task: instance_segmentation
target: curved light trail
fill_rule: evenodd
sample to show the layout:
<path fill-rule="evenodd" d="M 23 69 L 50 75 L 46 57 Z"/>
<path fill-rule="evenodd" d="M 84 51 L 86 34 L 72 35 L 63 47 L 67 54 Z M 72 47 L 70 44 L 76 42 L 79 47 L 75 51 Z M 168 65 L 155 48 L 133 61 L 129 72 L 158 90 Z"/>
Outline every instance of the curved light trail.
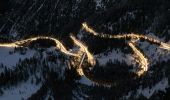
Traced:
<path fill-rule="evenodd" d="M 0 47 L 23 47 L 22 43 L 23 44 L 29 42 L 38 40 L 39 39 L 53 40 L 56 44 L 56 48 L 59 48 L 57 49 L 62 50 L 60 51 L 67 55 L 72 56 L 78 57 L 80 55 L 72 53 L 67 50 L 60 41 L 54 38 L 50 37 L 38 36 L 40 37 L 36 37 L 23 40 L 17 41 L 13 43 L 4 43 L 0 44 Z"/>
<path fill-rule="evenodd" d="M 87 62 L 93 66 L 96 64 L 95 58 L 94 57 L 89 51 L 87 46 L 73 36 L 71 35 L 70 37 L 73 41 L 76 46 L 80 47 L 79 50 L 74 53 L 73 54 L 70 50 L 69 52 L 60 41 L 56 39 L 51 37 L 41 36 L 36 37 L 23 40 L 18 41 L 11 43 L 0 43 L 0 47 L 24 47 L 24 43 L 29 43 L 33 41 L 35 41 L 39 39 L 51 40 L 55 42 L 56 43 L 55 47 L 61 51 L 63 53 L 68 56 L 71 56 L 76 57 L 79 59 L 75 62 L 79 62 L 80 61 L 79 65 L 75 65 L 73 66 L 77 66 L 77 71 L 80 76 L 84 76 L 94 83 L 100 84 L 99 83 L 87 75 L 87 77 L 84 73 L 84 71 L 82 67 L 83 62 L 86 58 L 87 56 Z M 141 70 L 137 71 L 136 75 L 137 74 L 139 76 L 143 75 L 144 73 L 148 71 L 148 67 L 149 63 L 148 60 L 140 50 L 135 46 L 135 42 L 141 39 L 143 39 L 147 41 L 151 42 L 158 45 L 162 48 L 168 50 L 170 50 L 170 45 L 166 43 L 164 43 L 158 40 L 147 36 L 135 34 L 133 33 L 129 34 L 117 35 L 111 35 L 100 33 L 102 34 L 100 34 L 96 32 L 91 28 L 88 26 L 86 22 L 82 24 L 83 28 L 84 29 L 88 32 L 94 35 L 94 36 L 98 36 L 103 38 L 107 38 L 124 39 L 129 38 L 130 40 L 131 41 L 127 43 L 129 46 L 133 51 L 136 56 L 135 59 L 140 65 L 141 66 Z M 136 41 L 133 41 L 134 40 Z"/>
<path fill-rule="evenodd" d="M 76 43 L 76 46 L 80 47 L 78 51 L 76 53 L 72 53 L 66 49 L 62 43 L 58 40 L 54 38 L 50 37 L 41 36 L 27 39 L 18 41 L 11 43 L 0 43 L 0 47 L 24 47 L 24 45 L 22 44 L 27 43 L 38 40 L 39 39 L 51 40 L 55 42 L 56 44 L 55 48 L 56 47 L 57 48 L 63 53 L 68 56 L 78 57 L 76 58 L 80 59 L 80 63 L 77 69 L 77 73 L 81 76 L 84 76 L 92 82 L 94 83 L 92 80 L 91 80 L 87 77 L 86 76 L 84 73 L 82 66 L 84 60 L 87 55 L 87 59 L 88 63 L 92 65 L 92 66 L 95 65 L 96 62 L 95 61 L 94 57 L 88 50 L 87 46 L 85 46 L 82 42 L 78 40 L 72 35 L 70 37 L 73 41 L 75 45 Z M 75 67 L 78 65 L 74 65 Z M 77 61 L 79 61 L 78 59 Z M 97 83 L 96 81 L 95 84 L 96 83 Z"/>
<path fill-rule="evenodd" d="M 92 66 L 95 65 L 95 61 L 93 56 L 88 50 L 87 46 L 86 46 L 81 42 L 78 40 L 72 35 L 70 36 L 76 46 L 78 46 L 81 48 L 75 53 L 73 53 L 67 50 L 62 43 L 58 40 L 54 38 L 50 37 L 41 36 L 27 39 L 18 41 L 11 43 L 0 43 L 0 47 L 24 47 L 24 45 L 22 44 L 38 40 L 39 39 L 51 40 L 55 42 L 56 44 L 56 46 L 55 47 L 61 51 L 63 53 L 68 56 L 71 56 L 78 57 L 79 60 L 83 55 L 83 59 L 82 57 L 79 67 L 76 69 L 78 69 L 77 71 L 80 76 L 84 75 L 85 76 L 83 71 L 82 70 L 81 66 L 87 54 L 87 58 L 88 64 L 89 62 Z"/>
<path fill-rule="evenodd" d="M 161 42 L 160 48 L 167 49 L 165 50 L 170 50 L 170 45 L 166 43 Z"/>
<path fill-rule="evenodd" d="M 141 65 L 141 69 L 143 69 L 136 72 L 138 73 L 135 73 L 139 76 L 140 76 L 145 72 L 148 70 L 148 64 L 149 66 L 148 61 L 148 59 L 144 56 L 145 55 L 141 53 L 143 52 L 141 52 L 136 48 L 138 47 L 134 47 L 136 46 L 131 42 L 128 42 L 128 44 L 132 49 L 136 55 L 137 57 L 136 56 L 136 61 Z"/>
<path fill-rule="evenodd" d="M 144 54 L 137 49 L 134 44 L 135 42 L 141 39 L 143 39 L 147 41 L 151 42 L 160 46 L 160 48 L 167 49 L 165 50 L 170 50 L 170 44 L 164 43 L 156 39 L 146 36 L 132 33 L 128 34 L 116 35 L 110 35 L 101 33 L 101 34 L 98 33 L 88 26 L 86 22 L 85 21 L 82 25 L 82 28 L 86 30 L 88 32 L 94 35 L 94 36 L 98 36 L 102 38 L 108 38 L 123 39 L 121 38 L 125 39 L 128 38 L 132 41 L 133 40 L 135 40 L 134 43 L 130 42 L 128 42 L 128 44 L 132 49 L 136 55 L 137 56 L 135 61 L 139 63 L 141 66 L 141 70 L 136 73 L 139 77 L 140 76 L 144 74 L 144 72 L 148 71 L 148 67 L 149 63 L 147 58 L 144 55 Z"/>
<path fill-rule="evenodd" d="M 86 46 L 81 42 L 71 35 L 72 36 L 70 36 L 72 40 L 73 40 L 76 45 L 80 47 L 80 51 L 83 51 L 81 52 L 86 53 L 88 62 L 92 65 L 95 65 L 96 63 L 94 57 L 89 51 L 87 46 Z"/>
<path fill-rule="evenodd" d="M 165 50 L 170 50 L 170 44 L 165 43 L 160 41 L 161 40 L 154 39 L 154 38 L 143 35 L 136 34 L 132 33 L 128 34 L 114 35 L 105 34 L 101 33 L 100 34 L 96 32 L 90 27 L 88 26 L 86 22 L 85 21 L 82 25 L 83 29 L 84 29 L 88 32 L 96 36 L 99 36 L 103 38 L 117 38 L 118 39 L 125 38 L 123 39 L 127 38 L 134 39 L 138 40 L 143 39 L 147 41 L 151 42 L 160 46 L 160 48 L 167 49 Z"/>

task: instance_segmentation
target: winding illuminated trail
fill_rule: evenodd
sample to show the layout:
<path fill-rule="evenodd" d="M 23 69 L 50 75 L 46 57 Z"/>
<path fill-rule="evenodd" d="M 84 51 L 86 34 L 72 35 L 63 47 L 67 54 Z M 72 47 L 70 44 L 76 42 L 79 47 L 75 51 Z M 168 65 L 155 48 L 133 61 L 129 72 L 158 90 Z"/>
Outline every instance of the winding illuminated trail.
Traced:
<path fill-rule="evenodd" d="M 73 41 L 75 45 L 79 47 L 79 48 L 80 49 L 75 52 L 68 51 L 60 41 L 56 39 L 51 37 L 41 36 L 36 37 L 23 40 L 18 41 L 11 43 L 0 43 L 0 47 L 25 47 L 24 43 L 29 43 L 33 41 L 37 41 L 39 39 L 51 40 L 55 42 L 56 43 L 55 47 L 61 51 L 63 53 L 68 56 L 72 56 L 77 58 L 75 59 L 79 59 L 75 62 L 79 62 L 79 65 L 75 65 L 73 66 L 77 66 L 77 71 L 80 76 L 84 76 L 92 82 L 95 83 L 99 84 L 101 83 L 97 81 L 90 76 L 86 72 L 84 69 L 85 68 L 82 68 L 84 60 L 87 59 L 87 61 L 90 65 L 94 66 L 96 63 L 94 56 L 90 53 L 87 46 L 83 43 L 77 39 L 73 36 L 71 35 L 70 37 Z M 147 41 L 151 42 L 160 46 L 160 48 L 167 49 L 165 50 L 170 50 L 170 45 L 166 43 L 164 43 L 158 40 L 147 36 L 135 34 L 133 33 L 129 34 L 117 35 L 111 35 L 100 33 L 102 34 L 100 34 L 96 32 L 91 28 L 86 24 L 88 23 L 83 23 L 82 25 L 85 30 L 90 33 L 94 35 L 94 36 L 98 36 L 102 38 L 108 38 L 123 39 L 127 39 L 127 37 L 130 41 L 126 43 L 129 45 L 129 46 L 133 51 L 136 56 L 135 57 L 135 61 L 139 63 L 141 69 L 135 73 L 139 76 L 143 75 L 144 73 L 148 71 L 148 68 L 149 64 L 148 60 L 142 52 L 135 46 L 135 42 L 141 39 L 143 39 Z M 136 41 L 133 41 L 134 40 Z"/>
<path fill-rule="evenodd" d="M 140 76 L 144 74 L 144 72 L 148 71 L 148 67 L 149 63 L 147 58 L 144 55 L 144 54 L 137 49 L 134 44 L 135 44 L 136 41 L 141 40 L 139 39 L 143 39 L 149 42 L 153 42 L 151 43 L 159 45 L 159 47 L 167 50 L 170 50 L 170 44 L 164 43 L 156 39 L 146 36 L 132 33 L 128 34 L 116 35 L 111 35 L 100 33 L 100 34 L 98 33 L 88 26 L 86 22 L 82 24 L 83 29 L 84 29 L 88 32 L 94 35 L 94 36 L 98 36 L 102 38 L 108 38 L 123 39 L 121 38 L 125 39 L 129 38 L 131 41 L 134 40 L 135 40 L 135 42 L 134 43 L 130 42 L 128 42 L 128 44 L 132 49 L 136 55 L 137 56 L 135 61 L 139 63 L 141 66 L 141 70 L 137 72 L 137 75 Z"/>
<path fill-rule="evenodd" d="M 137 57 L 136 58 L 136 62 L 138 62 L 141 66 L 141 68 L 142 70 L 137 71 L 137 75 L 140 76 L 145 72 L 148 70 L 148 64 L 149 66 L 148 61 L 148 59 L 144 56 L 145 55 L 141 53 L 143 52 L 141 52 L 136 48 L 138 47 L 134 47 L 136 46 L 131 42 L 128 42 L 128 44 L 132 49 L 136 55 Z"/>
<path fill-rule="evenodd" d="M 9 47 L 7 48 L 16 47 L 25 47 L 25 45 L 23 44 L 28 43 L 35 41 L 39 39 L 50 40 L 54 41 L 56 44 L 56 46 L 55 47 L 61 51 L 63 53 L 68 56 L 78 57 L 76 58 L 79 59 L 80 59 L 80 63 L 77 69 L 77 71 L 80 76 L 84 76 L 92 82 L 94 82 L 85 76 L 87 75 L 84 74 L 84 69 L 83 71 L 82 65 L 86 56 L 87 56 L 87 59 L 88 63 L 92 65 L 92 66 L 95 65 L 96 62 L 95 61 L 94 57 L 88 50 L 87 46 L 85 46 L 82 42 L 78 40 L 73 36 L 72 35 L 69 37 L 73 40 L 74 44 L 80 48 L 77 52 L 76 50 L 76 53 L 73 53 L 67 50 L 64 46 L 60 41 L 56 39 L 51 37 L 47 37 L 41 36 L 27 39 L 18 41 L 11 43 L 0 43 L 0 47 Z M 77 65 L 74 65 L 75 69 Z"/>
<path fill-rule="evenodd" d="M 73 40 L 76 45 L 80 47 L 80 51 L 83 51 L 81 52 L 86 53 L 88 62 L 92 65 L 95 65 L 96 63 L 94 57 L 89 51 L 87 46 L 86 46 L 81 42 L 74 37 L 72 36 L 70 36 L 72 40 Z"/>
<path fill-rule="evenodd" d="M 79 73 L 81 76 L 84 75 L 84 74 L 81 68 L 80 68 L 84 60 L 86 55 L 87 55 L 87 59 L 88 63 L 90 63 L 92 66 L 96 64 L 95 63 L 94 57 L 88 50 L 87 46 L 86 46 L 81 42 L 75 38 L 75 37 L 71 35 L 72 36 L 70 36 L 76 46 L 78 46 L 81 48 L 75 53 L 73 53 L 67 50 L 64 46 L 60 41 L 56 39 L 51 37 L 47 37 L 41 36 L 27 39 L 18 41 L 11 43 L 0 43 L 0 47 L 9 47 L 7 48 L 14 47 L 24 47 L 24 45 L 22 44 L 35 41 L 39 39 L 50 40 L 54 41 L 56 44 L 55 48 L 56 47 L 57 48 L 63 53 L 68 56 L 78 57 L 79 60 L 84 54 L 84 58 L 81 60 L 81 64 L 78 66 L 80 66 L 79 69 L 81 72 Z"/>
<path fill-rule="evenodd" d="M 67 50 L 60 41 L 56 39 L 51 37 L 47 37 L 39 36 L 40 37 L 36 37 L 23 40 L 14 42 L 15 43 L 4 43 L 0 44 L 0 47 L 23 47 L 23 44 L 29 42 L 35 41 L 39 39 L 51 40 L 55 42 L 56 44 L 56 48 L 59 48 L 57 49 L 62 50 L 60 51 L 67 55 L 72 56 L 79 57 L 79 55 L 77 54 L 72 53 Z"/>
<path fill-rule="evenodd" d="M 82 24 L 82 27 L 88 32 L 96 36 L 98 36 L 104 38 L 119 38 L 117 39 L 125 38 L 123 39 L 127 38 L 139 40 L 139 39 L 143 39 L 147 41 L 151 42 L 160 46 L 160 48 L 167 49 L 165 50 L 170 50 L 170 44 L 165 43 L 151 37 L 150 37 L 143 35 L 136 34 L 132 33 L 128 34 L 114 35 L 105 34 L 101 33 L 100 34 L 96 32 L 91 28 L 88 26 L 86 22 Z"/>

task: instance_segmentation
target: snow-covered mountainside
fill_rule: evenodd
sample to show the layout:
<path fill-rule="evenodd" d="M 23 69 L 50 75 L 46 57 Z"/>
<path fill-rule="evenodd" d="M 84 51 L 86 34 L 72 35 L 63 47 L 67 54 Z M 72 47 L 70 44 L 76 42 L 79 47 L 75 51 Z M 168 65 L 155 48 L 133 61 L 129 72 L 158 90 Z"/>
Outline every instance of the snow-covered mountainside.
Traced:
<path fill-rule="evenodd" d="M 1 94 L 0 99 L 3 100 L 18 100 L 27 99 L 38 92 L 40 89 L 44 87 L 43 85 L 47 83 L 46 79 L 50 76 L 47 74 L 55 74 L 55 78 L 58 79 L 63 79 L 64 77 L 64 72 L 66 68 L 66 64 L 67 58 L 64 57 L 61 53 L 57 51 L 53 48 L 52 47 L 42 51 L 33 49 L 23 48 L 19 48 L 17 51 L 17 48 L 1 47 L 0 50 L 1 55 L 0 66 L 0 77 L 1 82 L 0 84 L 1 90 Z M 57 72 L 57 74 L 54 73 Z"/>
<path fill-rule="evenodd" d="M 1 0 L 0 3 L 0 100 L 83 100 L 148 100 L 170 100 L 170 15 L 170 0 L 142 0 L 138 1 L 132 0 Z"/>

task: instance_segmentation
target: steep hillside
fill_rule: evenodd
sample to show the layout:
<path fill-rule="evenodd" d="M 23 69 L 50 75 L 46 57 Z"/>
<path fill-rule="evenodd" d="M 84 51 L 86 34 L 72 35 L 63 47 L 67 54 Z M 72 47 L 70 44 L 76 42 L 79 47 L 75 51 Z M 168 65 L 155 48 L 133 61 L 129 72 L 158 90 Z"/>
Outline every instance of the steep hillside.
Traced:
<path fill-rule="evenodd" d="M 134 0 L 1 0 L 0 3 L 0 100 L 73 100 L 84 100 L 88 99 L 93 100 L 162 100 L 170 99 L 170 47 L 170 0 L 142 0 L 138 1 Z"/>

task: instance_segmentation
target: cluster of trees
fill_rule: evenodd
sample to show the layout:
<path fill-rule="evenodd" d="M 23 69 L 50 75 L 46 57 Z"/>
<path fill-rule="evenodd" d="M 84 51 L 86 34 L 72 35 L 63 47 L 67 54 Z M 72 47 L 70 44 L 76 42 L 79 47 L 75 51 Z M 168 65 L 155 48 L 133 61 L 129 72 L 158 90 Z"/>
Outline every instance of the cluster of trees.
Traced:
<path fill-rule="evenodd" d="M 21 55 L 25 55 L 27 50 L 27 48 L 23 47 L 15 47 L 14 50 L 9 51 L 10 56 L 11 55 L 17 52 L 21 54 Z"/>
<path fill-rule="evenodd" d="M 138 77 L 133 73 L 132 73 L 128 70 L 131 70 L 131 66 L 129 66 L 124 62 L 120 62 L 116 61 L 115 63 L 111 62 L 111 61 L 106 64 L 106 66 L 101 66 L 97 64 L 92 70 L 85 69 L 85 74 L 91 79 L 102 84 L 112 84 L 111 88 L 103 87 L 103 85 L 102 85 L 91 87 L 90 88 L 87 93 L 88 97 L 94 99 L 98 98 L 113 99 L 119 99 L 123 96 L 128 95 L 129 91 L 131 91 L 131 95 L 129 99 L 134 100 L 142 100 L 147 98 L 142 95 L 142 94 L 137 97 L 136 98 L 137 93 L 137 89 L 142 88 L 142 89 L 147 88 L 151 89 L 152 88 L 164 78 L 167 77 L 169 81 L 170 79 L 170 73 L 169 68 L 170 60 L 169 60 L 165 62 L 158 62 L 150 68 L 148 72 L 145 73 L 142 77 Z M 169 87 L 168 89 L 167 87 L 166 92 L 160 91 L 156 91 L 150 99 L 153 100 L 157 99 L 161 99 L 170 98 L 168 94 L 169 94 Z M 98 92 L 98 91 L 102 91 L 103 92 Z M 110 95 L 113 94 L 115 95 Z"/>
<path fill-rule="evenodd" d="M 68 68 L 65 69 L 63 78 L 59 77 L 61 76 L 59 72 L 60 71 L 48 70 L 48 71 L 46 75 L 47 75 L 46 79 L 45 79 L 43 84 L 39 90 L 34 94 L 30 97 L 29 96 L 29 100 L 45 99 L 46 97 L 49 100 L 53 99 L 51 98 L 57 99 L 61 99 L 61 100 L 65 99 L 69 99 L 73 97 L 74 97 L 73 90 L 74 90 L 81 84 L 79 84 L 75 81 L 81 78 L 80 77 L 77 73 L 75 68 L 71 67 L 70 69 Z M 59 66 L 62 67 L 64 66 Z"/>
<path fill-rule="evenodd" d="M 7 87 L 12 86 L 22 81 L 26 81 L 31 77 L 29 76 L 33 76 L 37 79 L 32 82 L 37 84 L 46 78 L 47 78 L 47 74 L 52 70 L 53 70 L 57 73 L 60 73 L 59 69 L 63 69 L 62 67 L 66 68 L 65 67 L 65 63 L 66 59 L 65 56 L 64 56 L 60 54 L 56 55 L 55 53 L 57 52 L 52 53 L 47 53 L 50 55 L 46 57 L 48 58 L 42 59 L 42 56 L 38 55 L 36 55 L 31 58 L 27 58 L 23 60 L 20 59 L 16 65 L 14 65 L 13 69 L 10 69 L 6 66 L 2 64 L 0 66 L 1 69 L 3 69 L 5 70 L 1 72 L 0 77 L 0 87 Z M 37 76 L 38 72 L 41 76 Z M 61 61 L 57 61 L 61 59 Z"/>
<path fill-rule="evenodd" d="M 47 52 L 47 55 L 45 59 L 43 56 L 42 54 L 41 56 L 41 52 L 31 58 L 22 60 L 20 59 L 19 61 L 13 69 L 8 69 L 8 67 L 3 65 L 2 63 L 0 66 L 0 68 L 5 70 L 0 74 L 0 94 L 1 95 L 3 95 L 3 90 L 1 90 L 3 88 L 7 89 L 12 86 L 14 86 L 19 83 L 21 82 L 25 82 L 29 79 L 31 78 L 31 79 L 32 84 L 37 84 L 41 83 L 42 85 L 40 89 L 28 99 L 31 100 L 43 99 L 48 95 L 50 95 L 57 99 L 61 98 L 62 99 L 68 99 L 72 97 L 74 95 L 73 94 L 72 90 L 76 88 L 78 83 L 77 83 L 74 81 L 80 79 L 80 78 L 77 73 L 75 68 L 72 67 L 71 69 L 67 68 L 66 61 L 69 58 L 67 58 L 61 54 L 55 51 L 52 52 Z M 20 51 L 21 48 L 16 48 L 17 51 L 14 52 L 16 52 Z M 49 92 L 50 91 L 51 91 L 50 94 L 48 94 Z M 49 97 L 49 100 L 52 98 L 50 97 Z M 64 73 L 61 72 L 64 71 Z M 34 78 L 31 77 L 36 77 Z"/>
<path fill-rule="evenodd" d="M 108 51 L 108 52 L 114 50 L 112 49 L 117 49 L 124 52 L 128 51 L 124 49 L 126 48 L 124 47 L 128 47 L 127 42 L 127 40 L 125 39 L 114 39 L 102 38 L 90 35 L 85 35 L 82 39 L 83 42 L 88 45 L 88 47 L 89 51 L 95 54 L 96 54 Z"/>
<path fill-rule="evenodd" d="M 52 46 L 56 46 L 56 45 L 55 41 L 48 39 L 49 40 L 45 39 L 40 39 L 42 38 L 39 39 L 35 41 L 30 42 L 29 47 L 34 48 L 40 47 L 43 48 L 48 48 Z"/>

